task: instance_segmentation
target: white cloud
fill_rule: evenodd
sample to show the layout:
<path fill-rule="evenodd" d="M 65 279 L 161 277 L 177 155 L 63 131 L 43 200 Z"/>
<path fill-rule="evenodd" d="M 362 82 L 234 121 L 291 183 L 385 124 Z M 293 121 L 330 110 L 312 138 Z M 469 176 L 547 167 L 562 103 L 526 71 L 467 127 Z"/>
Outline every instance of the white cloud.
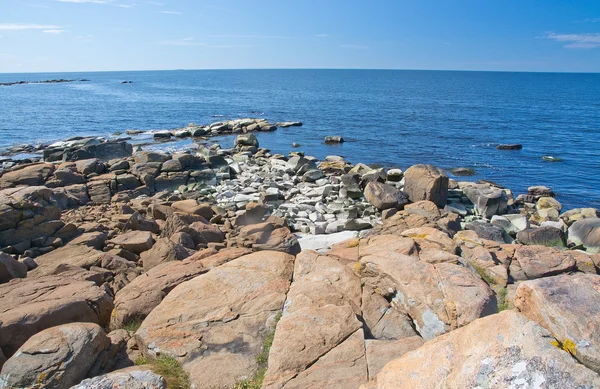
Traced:
<path fill-rule="evenodd" d="M 343 44 L 345 45 L 340 45 L 341 48 L 355 49 L 360 50 L 366 49 L 370 48 L 368 46 L 351 44 Z"/>
<path fill-rule="evenodd" d="M 590 49 L 600 47 L 600 33 L 593 33 L 571 34 L 564 34 L 548 33 L 546 36 L 547 39 L 550 39 L 558 42 L 565 43 L 564 48 L 577 49 Z"/>
<path fill-rule="evenodd" d="M 33 30 L 38 29 L 43 30 L 60 29 L 60 26 L 53 25 L 31 24 L 8 23 L 0 23 L 0 30 L 8 30 L 12 31 L 27 30 Z"/>
<path fill-rule="evenodd" d="M 43 33 L 48 34 L 58 35 L 63 33 L 67 31 L 68 30 L 60 29 L 49 29 L 47 30 L 43 30 Z"/>
<path fill-rule="evenodd" d="M 160 11 L 160 13 L 172 15 L 181 15 L 182 13 L 183 12 L 175 11 Z"/>

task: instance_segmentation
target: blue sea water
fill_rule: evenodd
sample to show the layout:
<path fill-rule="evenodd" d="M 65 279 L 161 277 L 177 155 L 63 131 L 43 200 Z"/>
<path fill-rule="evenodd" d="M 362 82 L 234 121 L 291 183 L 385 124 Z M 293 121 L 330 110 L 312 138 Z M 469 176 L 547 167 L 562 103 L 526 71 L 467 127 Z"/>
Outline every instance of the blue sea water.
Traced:
<path fill-rule="evenodd" d="M 35 81 L 60 78 L 77 79 L 87 78 L 92 81 L 57 84 L 34 84 L 0 87 L 0 148 L 10 145 L 58 140 L 77 135 L 109 135 L 129 129 L 168 129 L 241 117 L 263 117 L 271 121 L 302 121 L 305 125 L 257 135 L 261 145 L 281 154 L 289 152 L 293 142 L 300 143 L 307 154 L 322 158 L 328 155 L 342 155 L 352 162 L 376 163 L 386 166 L 398 166 L 404 169 L 415 163 L 429 163 L 448 169 L 454 167 L 473 167 L 477 174 L 467 180 L 488 179 L 510 188 L 518 195 L 532 185 L 547 185 L 554 189 L 565 208 L 584 206 L 600 207 L 600 74 L 365 70 L 200 70 L 193 71 L 92 72 L 88 73 L 0 74 L 0 82 L 24 80 Z M 323 145 L 323 138 L 328 135 L 341 135 L 348 141 L 338 146 Z M 522 143 L 524 149 L 517 151 L 498 151 L 494 146 L 500 143 Z M 562 158 L 564 162 L 552 163 L 541 160 L 544 154 Z M 222 140 L 226 145 L 232 143 L 231 136 Z M 129 79 L 133 84 L 120 84 Z"/>

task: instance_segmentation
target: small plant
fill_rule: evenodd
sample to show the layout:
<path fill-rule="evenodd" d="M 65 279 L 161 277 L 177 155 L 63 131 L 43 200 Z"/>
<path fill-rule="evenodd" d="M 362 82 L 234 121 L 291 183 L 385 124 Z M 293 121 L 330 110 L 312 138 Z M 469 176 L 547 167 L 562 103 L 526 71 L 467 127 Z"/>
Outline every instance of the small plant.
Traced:
<path fill-rule="evenodd" d="M 121 328 L 128 331 L 132 332 L 136 332 L 140 327 L 144 319 L 144 317 L 138 315 L 127 318 L 124 322 L 123 321 Z"/>
<path fill-rule="evenodd" d="M 506 300 L 507 292 L 507 288 L 505 287 L 498 291 L 498 312 L 501 312 L 508 309 L 509 308 L 508 303 Z"/>
<path fill-rule="evenodd" d="M 151 363 L 153 371 L 164 378 L 167 383 L 167 389 L 190 389 L 190 382 L 188 373 L 184 371 L 178 361 L 172 357 L 167 355 L 161 355 Z"/>
<path fill-rule="evenodd" d="M 142 356 L 139 356 L 134 362 L 134 364 L 137 366 L 146 365 L 150 362 L 149 361 L 146 357 Z"/>
<path fill-rule="evenodd" d="M 473 267 L 473 268 L 480 276 L 484 281 L 490 285 L 494 284 L 496 283 L 494 279 L 488 274 L 487 273 L 484 268 L 481 267 L 474 263 L 469 264 Z"/>
<path fill-rule="evenodd" d="M 257 355 L 256 360 L 258 365 L 258 369 L 252 378 L 245 379 L 236 383 L 235 389 L 260 389 L 261 387 L 267 370 L 269 353 L 273 343 L 275 332 L 275 328 L 282 316 L 282 312 L 279 312 L 274 319 L 274 324 L 272 329 L 264 339 L 262 351 Z"/>

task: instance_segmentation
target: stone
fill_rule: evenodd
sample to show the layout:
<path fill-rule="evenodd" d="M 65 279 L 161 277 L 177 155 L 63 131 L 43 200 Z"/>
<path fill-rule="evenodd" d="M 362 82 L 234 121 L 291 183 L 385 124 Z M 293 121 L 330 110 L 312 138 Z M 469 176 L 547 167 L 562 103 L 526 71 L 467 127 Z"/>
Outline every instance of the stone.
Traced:
<path fill-rule="evenodd" d="M 493 224 L 488 223 L 484 221 L 475 221 L 464 226 L 466 230 L 472 230 L 476 232 L 479 237 L 483 239 L 495 241 L 500 243 L 504 243 L 509 240 L 505 238 L 506 233 L 505 233 L 504 229 Z"/>
<path fill-rule="evenodd" d="M 70 389 L 114 389 L 118 388 L 129 389 L 167 389 L 167 384 L 163 377 L 151 371 L 149 367 L 138 366 L 128 368 L 119 370 L 103 375 L 98 376 L 84 380 L 77 385 L 74 386 Z"/>
<path fill-rule="evenodd" d="M 344 139 L 340 136 L 327 136 L 326 138 L 325 136 L 324 142 L 327 144 L 344 143 Z"/>
<path fill-rule="evenodd" d="M 67 276 L 58 275 L 36 278 L 15 279 L 8 284 L 0 284 L 0 347 L 6 357 L 10 357 L 33 335 L 45 329 L 56 326 L 73 322 L 85 322 L 96 323 L 102 326 L 107 325 L 113 306 L 112 299 L 106 289 L 99 287 L 93 282 L 76 280 Z"/>
<path fill-rule="evenodd" d="M 15 278 L 25 278 L 27 274 L 28 269 L 26 265 L 18 261 L 12 256 L 4 253 L 0 253 L 0 284 L 5 283 Z"/>
<path fill-rule="evenodd" d="M 572 270 L 576 264 L 575 259 L 568 252 L 549 247 L 536 245 L 530 246 L 520 246 L 516 249 L 513 260 L 510 265 L 510 275 L 516 280 L 525 280 L 551 276 Z"/>
<path fill-rule="evenodd" d="M 562 348 L 581 363 L 595 372 L 600 372 L 600 276 L 596 275 L 576 273 L 572 275 L 559 275 L 520 283 L 517 289 L 514 301 L 515 307 L 531 320 L 537 323 L 551 332 L 556 339 L 556 346 Z"/>
<path fill-rule="evenodd" d="M 283 252 L 294 255 L 298 254 L 301 250 L 300 245 L 297 239 L 290 231 L 288 227 L 282 227 L 274 230 L 269 233 L 267 238 L 259 241 L 251 246 L 256 251 L 270 250 Z"/>
<path fill-rule="evenodd" d="M 250 253 L 249 249 L 235 248 L 233 249 L 225 249 L 211 255 L 205 256 L 200 252 L 184 260 L 160 264 L 147 272 L 144 277 L 138 277 L 116 293 L 113 311 L 111 315 L 110 326 L 113 330 L 119 328 L 124 324 L 137 321 L 141 321 L 178 285 L 225 263 Z"/>
<path fill-rule="evenodd" d="M 254 134 L 243 134 L 237 136 L 234 143 L 235 147 L 250 146 L 257 147 L 258 149 L 259 145 L 259 144 L 258 140 Z"/>
<path fill-rule="evenodd" d="M 505 214 L 508 210 L 508 197 L 505 191 L 499 188 L 492 187 L 486 184 L 470 184 L 463 189 L 464 193 L 474 205 L 477 212 L 484 217 L 489 219 L 495 215 Z"/>
<path fill-rule="evenodd" d="M 93 266 L 100 266 L 105 257 L 109 257 L 112 255 L 98 250 L 93 247 L 90 247 L 83 244 L 70 244 L 36 258 L 36 263 L 40 266 L 32 273 L 36 275 L 44 275 L 53 274 L 60 265 L 67 265 L 76 266 L 82 268 L 89 269 Z"/>
<path fill-rule="evenodd" d="M 364 195 L 368 202 L 380 211 L 391 208 L 395 208 L 402 209 L 408 202 L 408 196 L 403 192 L 392 186 L 378 182 L 372 181 L 367 184 L 364 191 Z"/>
<path fill-rule="evenodd" d="M 54 168 L 52 164 L 47 164 L 38 164 L 19 166 L 3 174 L 0 178 L 0 189 L 13 187 L 21 185 L 32 186 L 43 185 L 53 172 Z"/>
<path fill-rule="evenodd" d="M 105 171 L 105 166 L 100 160 L 96 158 L 91 158 L 93 159 L 88 159 L 76 161 L 75 164 L 78 172 L 84 175 L 88 175 L 94 173 L 101 174 Z"/>
<path fill-rule="evenodd" d="M 454 331 L 447 335 L 428 342 L 421 347 L 387 364 L 377 376 L 377 382 L 370 387 L 378 389 L 407 388 L 437 388 L 443 382 L 443 387 L 454 388 L 495 387 L 500 383 L 499 387 L 558 388 L 591 388 L 600 386 L 600 379 L 597 374 L 578 363 L 566 352 L 552 345 L 554 339 L 551 333 L 515 311 L 504 311 L 502 313 L 477 320 L 465 327 Z"/>
<path fill-rule="evenodd" d="M 388 170 L 387 174 L 386 179 L 389 182 L 400 182 L 404 176 L 404 174 L 402 170 L 397 168 L 393 169 Z"/>
<path fill-rule="evenodd" d="M 173 356 L 190 375 L 191 382 L 198 388 L 208 383 L 215 387 L 233 387 L 239 380 L 252 376 L 257 368 L 256 357 L 260 352 L 269 328 L 266 324 L 282 309 L 292 275 L 294 257 L 285 253 L 264 251 L 243 256 L 220 266 L 202 275 L 181 284 L 171 291 L 166 297 L 146 318 L 136 334 L 137 344 L 144 355 L 152 357 L 158 353 Z"/>
<path fill-rule="evenodd" d="M 588 252 L 595 253 L 600 252 L 600 218 L 595 218 L 592 217 L 583 219 L 577 221 L 570 226 L 568 230 L 568 241 L 575 245 L 583 245 Z"/>
<path fill-rule="evenodd" d="M 405 212 L 409 215 L 419 215 L 424 217 L 430 221 L 437 221 L 441 216 L 440 212 L 436 204 L 431 201 L 424 200 L 422 201 L 418 201 L 404 206 Z"/>
<path fill-rule="evenodd" d="M 496 149 L 501 150 L 521 150 L 523 146 L 520 144 L 501 144 L 496 146 Z"/>
<path fill-rule="evenodd" d="M 409 199 L 413 202 L 424 200 L 430 200 L 439 207 L 443 207 L 447 204 L 448 186 L 448 177 L 442 169 L 429 165 L 415 165 L 408 168 L 404 174 L 405 185 L 403 190 L 408 194 Z"/>
<path fill-rule="evenodd" d="M 172 261 L 180 261 L 190 256 L 192 252 L 181 245 L 172 241 L 168 238 L 159 238 L 150 249 L 141 253 L 140 257 L 144 270 L 148 271 L 159 264 Z"/>
<path fill-rule="evenodd" d="M 151 249 L 154 243 L 151 233 L 146 231 L 131 231 L 120 235 L 108 241 L 108 243 L 111 243 L 135 254 L 140 254 L 143 252 Z"/>
<path fill-rule="evenodd" d="M 521 231 L 516 235 L 520 243 L 527 245 L 541 245 L 551 247 L 565 247 L 565 235 L 562 230 L 554 227 L 539 227 L 541 228 L 528 229 Z"/>
<path fill-rule="evenodd" d="M 97 324 L 89 323 L 72 323 L 46 329 L 34 335 L 25 342 L 13 356 L 6 361 L 0 374 L 0 383 L 10 388 L 69 388 L 84 379 L 99 354 L 111 344 L 103 330 Z"/>
<path fill-rule="evenodd" d="M 163 153 L 148 151 L 139 151 L 135 153 L 134 152 L 133 157 L 136 164 L 140 164 L 152 162 L 158 162 L 162 163 L 167 161 L 172 158 L 168 155 Z"/>

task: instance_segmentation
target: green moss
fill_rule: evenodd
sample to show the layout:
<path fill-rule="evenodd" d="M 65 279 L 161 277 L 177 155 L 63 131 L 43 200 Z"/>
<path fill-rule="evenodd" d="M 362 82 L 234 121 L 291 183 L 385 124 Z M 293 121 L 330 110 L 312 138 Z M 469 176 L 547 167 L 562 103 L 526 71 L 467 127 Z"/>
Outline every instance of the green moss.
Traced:
<path fill-rule="evenodd" d="M 507 292 L 506 286 L 498 291 L 497 298 L 498 307 L 498 311 L 501 312 L 508 309 L 509 308 L 508 303 L 506 300 Z"/>
<path fill-rule="evenodd" d="M 259 367 L 253 377 L 237 382 L 234 389 L 260 389 L 261 387 L 267 370 L 269 353 L 273 343 L 275 332 L 275 328 L 282 316 L 282 312 L 280 312 L 275 316 L 273 327 L 264 339 L 262 351 L 257 355 L 256 360 Z"/>

